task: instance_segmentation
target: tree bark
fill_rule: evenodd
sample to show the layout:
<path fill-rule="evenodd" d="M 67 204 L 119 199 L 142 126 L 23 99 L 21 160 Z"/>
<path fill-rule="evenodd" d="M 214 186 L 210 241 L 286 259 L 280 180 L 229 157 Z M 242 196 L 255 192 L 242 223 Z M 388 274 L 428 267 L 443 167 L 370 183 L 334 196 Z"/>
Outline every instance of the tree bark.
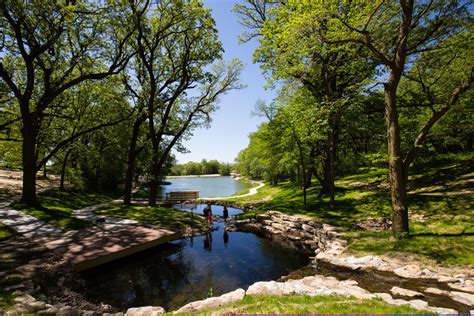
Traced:
<path fill-rule="evenodd" d="M 36 175 L 37 171 L 36 166 L 36 144 L 37 132 L 32 120 L 30 116 L 23 117 L 23 127 L 21 131 L 23 139 L 22 146 L 22 154 L 23 176 L 23 181 L 22 179 L 23 186 L 22 193 L 21 202 L 28 205 L 33 205 L 37 204 L 36 189 Z"/>
<path fill-rule="evenodd" d="M 141 125 L 143 121 L 138 117 L 135 122 L 133 127 L 131 140 L 129 149 L 125 179 L 124 205 L 131 205 L 132 189 L 133 185 L 133 181 L 135 170 L 135 165 L 137 154 L 137 142 Z"/>
<path fill-rule="evenodd" d="M 158 183 L 154 175 L 151 176 L 153 177 L 152 179 L 149 183 L 149 206 L 156 206 L 156 200 L 158 189 Z"/>
<path fill-rule="evenodd" d="M 392 73 L 389 81 L 385 86 L 384 94 L 385 100 L 385 107 L 387 130 L 389 170 L 391 197 L 393 213 L 392 226 L 392 231 L 394 236 L 398 237 L 409 234 L 408 210 L 407 197 L 407 175 L 404 169 L 401 150 L 401 146 L 400 129 L 398 119 L 398 113 L 396 107 L 396 98 L 397 84 L 393 84 L 397 81 L 398 74 Z"/>
<path fill-rule="evenodd" d="M 63 191 L 65 190 L 64 184 L 66 167 L 67 165 L 68 158 L 71 152 L 71 150 L 68 150 L 66 153 L 62 163 L 60 178 L 60 190 Z"/>

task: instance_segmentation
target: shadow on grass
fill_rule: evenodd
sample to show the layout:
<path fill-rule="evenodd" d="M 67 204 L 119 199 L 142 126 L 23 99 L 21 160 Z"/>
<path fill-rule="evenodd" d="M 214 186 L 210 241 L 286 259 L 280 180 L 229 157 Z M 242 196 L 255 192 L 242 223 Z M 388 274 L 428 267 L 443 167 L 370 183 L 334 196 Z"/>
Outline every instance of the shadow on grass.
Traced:
<path fill-rule="evenodd" d="M 474 236 L 474 232 L 463 232 L 459 233 L 440 233 L 442 234 L 436 233 L 416 233 L 411 235 L 412 239 L 414 237 L 453 237 L 472 236 Z"/>
<path fill-rule="evenodd" d="M 39 219 L 49 224 L 65 229 L 70 230 L 74 230 L 89 227 L 91 223 L 75 218 L 72 214 L 72 210 L 65 210 L 64 208 L 51 206 L 46 207 L 41 205 L 35 206 L 29 206 L 19 203 L 14 203 L 13 206 L 14 208 Z"/>
<path fill-rule="evenodd" d="M 93 205 L 104 203 L 112 199 L 118 195 L 114 194 L 97 193 L 66 191 L 61 191 L 58 189 L 52 189 L 38 195 L 38 206 L 28 206 L 24 204 L 16 202 L 12 204 L 13 207 L 50 224 L 65 229 L 70 229 L 74 230 L 91 226 L 92 224 L 86 221 L 75 218 L 72 214 L 74 210 Z"/>
<path fill-rule="evenodd" d="M 132 206 L 116 205 L 109 205 L 95 211 L 95 212 L 102 215 L 113 217 L 132 219 L 142 223 L 146 223 L 173 229 L 182 229 L 188 226 L 195 228 L 204 228 L 205 224 L 202 216 L 188 212 L 180 211 L 175 209 L 162 207 Z"/>

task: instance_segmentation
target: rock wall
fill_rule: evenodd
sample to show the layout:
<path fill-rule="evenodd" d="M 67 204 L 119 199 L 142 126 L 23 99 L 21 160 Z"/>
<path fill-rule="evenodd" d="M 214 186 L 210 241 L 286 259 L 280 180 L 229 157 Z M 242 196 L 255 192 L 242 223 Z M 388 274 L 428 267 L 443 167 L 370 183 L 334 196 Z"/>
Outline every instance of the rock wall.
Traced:
<path fill-rule="evenodd" d="M 325 250 L 333 239 L 339 237 L 339 233 L 337 233 L 336 228 L 310 218 L 302 216 L 292 216 L 276 211 L 270 211 L 266 213 L 257 215 L 255 219 L 251 219 L 235 221 L 234 225 L 237 230 L 242 231 L 252 232 L 293 248 L 306 252 L 311 255 L 313 255 Z"/>

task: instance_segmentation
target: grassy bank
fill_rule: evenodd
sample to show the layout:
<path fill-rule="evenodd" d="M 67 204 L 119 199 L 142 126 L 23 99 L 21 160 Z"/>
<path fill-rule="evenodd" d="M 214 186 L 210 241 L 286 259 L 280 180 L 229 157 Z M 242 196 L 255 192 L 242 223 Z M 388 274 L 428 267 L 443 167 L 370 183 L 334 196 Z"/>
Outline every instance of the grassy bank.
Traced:
<path fill-rule="evenodd" d="M 101 215 L 122 218 L 132 219 L 142 223 L 152 224 L 161 227 L 177 230 L 181 230 L 188 227 L 203 229 L 207 226 L 206 225 L 202 217 L 196 214 L 185 212 L 170 208 L 161 207 L 135 206 L 113 205 L 109 205 L 95 211 L 96 213 Z"/>
<path fill-rule="evenodd" d="M 421 260 L 428 259 L 444 265 L 474 265 L 474 195 L 472 191 L 474 172 L 470 159 L 461 159 L 457 161 L 447 161 L 437 164 L 429 164 L 415 168 L 410 176 L 409 206 L 411 237 L 399 240 L 392 238 L 390 232 L 368 232 L 354 229 L 354 221 L 371 218 L 391 217 L 391 208 L 386 169 L 367 169 L 358 174 L 342 178 L 337 181 L 336 208 L 329 208 L 328 198 L 318 199 L 319 188 L 315 182 L 308 192 L 308 207 L 304 208 L 301 188 L 288 182 L 273 186 L 268 185 L 258 190 L 258 194 L 233 200 L 238 203 L 257 204 L 260 211 L 275 210 L 290 214 L 304 214 L 334 225 L 343 227 L 349 240 L 350 252 L 362 254 L 398 254 L 411 256 Z"/>
<path fill-rule="evenodd" d="M 52 225 L 65 229 L 79 229 L 91 225 L 90 223 L 76 218 L 72 216 L 72 211 L 89 206 L 104 203 L 113 199 L 116 195 L 112 195 L 101 193 L 72 192 L 68 191 L 61 191 L 57 189 L 52 189 L 38 195 L 38 201 L 39 205 L 35 206 L 29 206 L 19 203 L 14 203 L 13 207 L 21 211 L 31 215 Z"/>
<path fill-rule="evenodd" d="M 394 306 L 377 299 L 363 300 L 352 297 L 338 296 L 312 296 L 296 295 L 274 296 L 258 295 L 260 296 L 245 296 L 243 300 L 217 309 L 199 311 L 198 315 L 217 314 L 314 314 L 411 314 L 430 313 L 414 309 L 408 306 Z"/>
<path fill-rule="evenodd" d="M 0 241 L 4 240 L 16 235 L 17 234 L 14 230 L 7 226 L 0 223 Z"/>

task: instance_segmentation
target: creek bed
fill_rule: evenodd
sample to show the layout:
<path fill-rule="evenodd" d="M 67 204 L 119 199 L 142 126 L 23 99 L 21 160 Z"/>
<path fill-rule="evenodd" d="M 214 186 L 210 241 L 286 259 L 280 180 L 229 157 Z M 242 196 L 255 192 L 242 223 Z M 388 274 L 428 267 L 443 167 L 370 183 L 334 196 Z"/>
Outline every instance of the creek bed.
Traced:
<path fill-rule="evenodd" d="M 211 232 L 202 236 L 177 240 L 81 273 L 86 281 L 86 294 L 91 301 L 109 304 L 120 311 L 130 307 L 152 305 L 164 307 L 167 311 L 176 309 L 187 303 L 205 298 L 210 295 L 217 296 L 239 288 L 245 288 L 258 281 L 275 280 L 308 264 L 309 260 L 307 256 L 293 249 L 289 249 L 252 233 L 226 231 L 224 221 L 217 219 Z M 222 216 L 222 207 L 213 204 L 213 215 Z M 243 211 L 228 207 L 229 215 L 233 216 Z M 194 205 L 192 212 L 202 213 L 203 205 Z M 184 209 L 183 204 L 175 207 Z"/>
<path fill-rule="evenodd" d="M 448 308 L 457 310 L 461 314 L 468 314 L 473 307 L 461 303 L 454 300 L 447 296 L 430 293 L 425 293 L 424 290 L 429 287 L 447 291 L 454 290 L 445 283 L 440 282 L 435 279 L 425 278 L 406 278 L 399 276 L 392 272 L 373 269 L 359 269 L 355 270 L 345 267 L 332 264 L 327 262 L 322 261 L 317 263 L 317 267 L 309 265 L 300 269 L 294 271 L 288 275 L 281 278 L 282 281 L 290 279 L 297 279 L 317 274 L 334 277 L 339 280 L 354 280 L 358 282 L 358 286 L 372 293 L 388 293 L 394 298 L 407 300 L 420 299 L 427 302 L 431 306 Z M 390 290 L 394 286 L 422 293 L 424 297 L 407 297 L 399 295 L 394 295 Z"/>

